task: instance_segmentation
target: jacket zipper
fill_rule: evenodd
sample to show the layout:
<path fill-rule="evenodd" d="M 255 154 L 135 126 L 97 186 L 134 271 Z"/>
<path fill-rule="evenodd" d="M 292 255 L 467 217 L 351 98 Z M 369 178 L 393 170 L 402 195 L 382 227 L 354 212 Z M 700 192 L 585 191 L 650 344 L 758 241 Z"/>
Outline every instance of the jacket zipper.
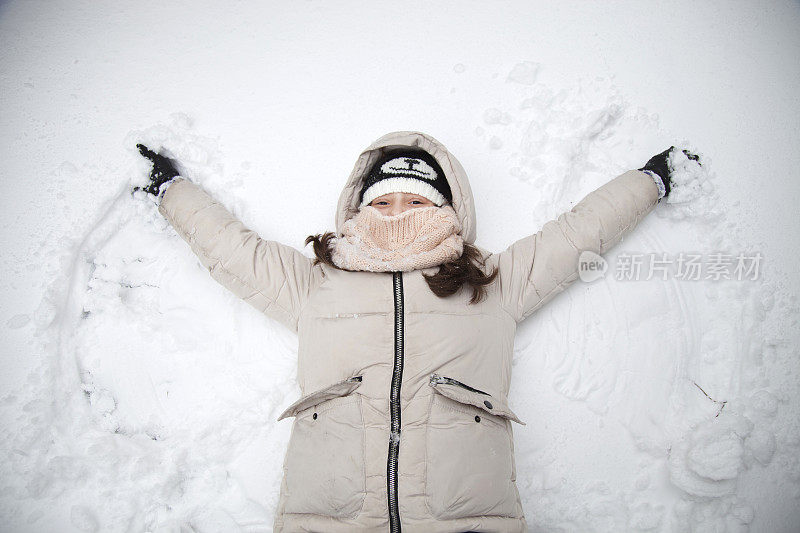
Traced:
<path fill-rule="evenodd" d="M 400 441 L 401 422 L 400 417 L 400 390 L 402 378 L 404 350 L 403 346 L 404 336 L 403 281 L 402 272 L 393 272 L 394 305 L 395 320 L 394 329 L 394 364 L 390 395 L 391 430 L 390 435 L 387 468 L 387 486 L 390 533 L 401 533 L 398 503 L 398 457 Z"/>
<path fill-rule="evenodd" d="M 433 374 L 430 379 L 430 383 L 443 384 L 448 384 L 458 386 L 470 391 L 481 394 L 486 395 L 490 395 L 489 393 L 476 389 L 454 379 Z"/>

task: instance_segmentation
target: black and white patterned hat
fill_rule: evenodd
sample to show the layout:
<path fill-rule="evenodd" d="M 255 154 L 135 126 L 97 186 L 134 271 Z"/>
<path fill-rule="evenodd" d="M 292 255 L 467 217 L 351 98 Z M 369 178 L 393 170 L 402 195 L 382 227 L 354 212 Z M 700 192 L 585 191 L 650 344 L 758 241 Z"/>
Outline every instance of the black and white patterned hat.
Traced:
<path fill-rule="evenodd" d="M 373 200 L 383 195 L 395 192 L 402 192 L 421 195 L 439 206 L 452 201 L 452 195 L 450 187 L 440 166 L 432 155 L 420 149 L 399 149 L 385 152 L 376 162 L 368 174 L 362 187 L 360 207 L 367 205 Z"/>

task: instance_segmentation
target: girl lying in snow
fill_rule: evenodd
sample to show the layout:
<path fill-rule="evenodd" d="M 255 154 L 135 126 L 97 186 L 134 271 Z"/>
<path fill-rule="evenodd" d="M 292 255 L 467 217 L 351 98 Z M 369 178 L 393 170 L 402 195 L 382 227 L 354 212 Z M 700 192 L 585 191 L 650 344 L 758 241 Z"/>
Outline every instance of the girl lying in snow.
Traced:
<path fill-rule="evenodd" d="M 336 232 L 307 237 L 317 256 L 313 260 L 290 247 L 258 237 L 198 186 L 180 177 L 171 161 L 139 144 L 140 152 L 154 163 L 146 191 L 161 198 L 159 209 L 191 247 L 214 278 L 249 303 L 299 334 L 297 379 L 303 395 L 278 418 L 294 417 L 274 528 L 276 532 L 316 531 L 337 532 L 372 531 L 412 532 L 527 531 L 516 484 L 511 421 L 523 424 L 507 405 L 516 325 L 578 278 L 579 255 L 586 250 L 601 254 L 611 248 L 670 192 L 669 149 L 651 159 L 642 169 L 626 172 L 585 197 L 574 208 L 498 254 L 475 246 L 476 224 L 473 199 L 464 168 L 438 141 L 419 132 L 395 132 L 380 138 L 360 155 L 337 203 Z"/>

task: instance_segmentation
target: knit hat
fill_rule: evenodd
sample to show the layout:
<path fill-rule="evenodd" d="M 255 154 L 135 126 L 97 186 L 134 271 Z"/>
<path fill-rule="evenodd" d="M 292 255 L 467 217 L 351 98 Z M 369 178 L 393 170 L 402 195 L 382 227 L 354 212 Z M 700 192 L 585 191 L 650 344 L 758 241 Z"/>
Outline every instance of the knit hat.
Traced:
<path fill-rule="evenodd" d="M 395 192 L 402 192 L 421 195 L 439 206 L 452 201 L 452 195 L 450 187 L 440 166 L 433 156 L 423 150 L 410 148 L 387 151 L 377 160 L 368 174 L 361 191 L 361 198 L 360 207 L 367 205 L 373 200 L 383 195 Z"/>

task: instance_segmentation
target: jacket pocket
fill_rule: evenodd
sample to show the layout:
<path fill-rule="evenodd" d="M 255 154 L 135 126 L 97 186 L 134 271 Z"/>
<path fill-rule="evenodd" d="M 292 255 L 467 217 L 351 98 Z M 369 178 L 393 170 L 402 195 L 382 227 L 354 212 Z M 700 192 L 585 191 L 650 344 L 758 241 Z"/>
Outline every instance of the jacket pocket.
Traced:
<path fill-rule="evenodd" d="M 284 469 L 286 489 L 285 512 L 311 514 L 324 516 L 353 518 L 360 512 L 366 495 L 365 470 L 365 433 L 360 394 L 354 393 L 361 383 L 361 376 L 356 376 L 305 396 L 290 406 L 279 418 L 295 417 L 286 457 Z"/>
<path fill-rule="evenodd" d="M 429 380 L 434 393 L 431 397 L 427 429 L 425 501 L 435 518 L 448 519 L 476 516 L 514 516 L 518 515 L 512 431 L 510 421 L 522 423 L 509 408 L 506 401 L 455 379 L 433 374 Z"/>

